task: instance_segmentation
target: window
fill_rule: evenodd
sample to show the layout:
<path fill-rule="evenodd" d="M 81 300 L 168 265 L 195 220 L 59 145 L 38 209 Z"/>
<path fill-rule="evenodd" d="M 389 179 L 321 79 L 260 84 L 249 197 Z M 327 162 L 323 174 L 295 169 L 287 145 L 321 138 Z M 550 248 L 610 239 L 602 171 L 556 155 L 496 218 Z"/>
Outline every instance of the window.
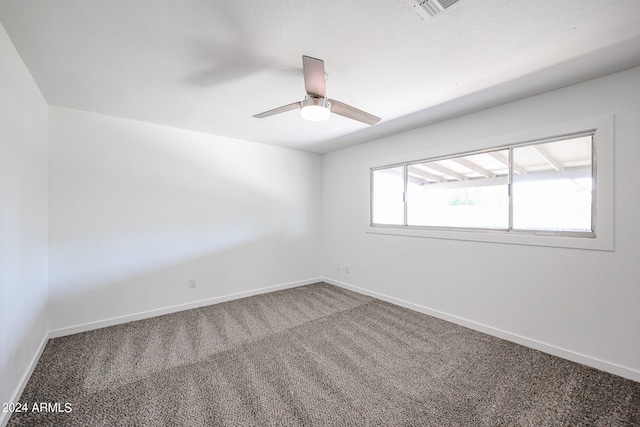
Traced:
<path fill-rule="evenodd" d="M 381 224 L 404 225 L 404 167 L 400 166 L 398 167 L 382 168 L 372 172 L 372 222 Z"/>
<path fill-rule="evenodd" d="M 473 154 L 407 165 L 407 172 L 409 176 L 407 188 L 407 225 L 416 226 L 507 229 L 509 223 L 508 166 L 499 160 L 508 160 L 508 150 L 500 150 L 486 153 Z"/>
<path fill-rule="evenodd" d="M 593 229 L 593 182 L 595 178 L 593 163 L 593 135 L 589 135 L 547 143 L 513 148 L 513 165 L 514 171 L 512 180 L 513 220 L 513 230 L 541 230 L 557 232 L 574 232 L 592 235 Z"/>
<path fill-rule="evenodd" d="M 595 130 L 542 140 L 463 154 L 371 169 L 371 226 L 485 231 L 512 233 L 557 235 L 576 237 L 595 237 Z"/>

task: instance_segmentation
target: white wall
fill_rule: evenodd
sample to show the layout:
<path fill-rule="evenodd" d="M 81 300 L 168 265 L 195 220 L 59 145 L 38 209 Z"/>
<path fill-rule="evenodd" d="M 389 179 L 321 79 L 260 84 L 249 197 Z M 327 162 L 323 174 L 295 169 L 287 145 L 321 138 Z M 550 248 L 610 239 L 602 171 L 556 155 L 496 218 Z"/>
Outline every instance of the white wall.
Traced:
<path fill-rule="evenodd" d="M 47 133 L 47 106 L 37 87 L 2 26 L 0 26 L 0 295 L 0 402 L 12 402 L 33 359 L 37 355 L 48 329 L 47 320 Z M 0 413 L 0 426 L 7 419 L 5 414 Z"/>
<path fill-rule="evenodd" d="M 323 162 L 324 219 L 323 256 L 324 275 L 334 282 L 357 287 L 430 313 L 640 381 L 640 228 L 638 221 L 640 209 L 638 169 L 640 160 L 640 69 L 634 69 L 559 90 L 327 154 Z M 369 220 L 369 167 L 437 155 L 489 144 L 492 138 L 607 114 L 615 114 L 614 203 L 615 251 L 601 251 L 368 234 L 365 230 Z M 348 264 L 351 272 L 336 271 L 336 261 Z"/>
<path fill-rule="evenodd" d="M 314 154 L 51 106 L 49 110 L 49 240 L 49 270 L 52 331 L 244 292 L 252 292 L 259 288 L 297 283 L 320 277 L 321 189 L 321 156 Z M 189 290 L 187 283 L 190 278 L 197 278 L 197 287 Z"/>

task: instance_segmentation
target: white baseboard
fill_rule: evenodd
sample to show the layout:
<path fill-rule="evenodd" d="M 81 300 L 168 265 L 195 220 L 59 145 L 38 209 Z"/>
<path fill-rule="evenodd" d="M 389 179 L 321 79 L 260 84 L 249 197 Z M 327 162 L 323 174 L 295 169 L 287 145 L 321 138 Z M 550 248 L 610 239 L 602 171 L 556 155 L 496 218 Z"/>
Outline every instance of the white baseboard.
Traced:
<path fill-rule="evenodd" d="M 640 382 L 640 371 L 579 353 L 506 331 L 426 307 L 365 289 L 332 279 L 324 278 L 324 282 L 385 301 L 419 312 L 435 317 L 484 333 L 556 356 L 638 382 Z"/>
<path fill-rule="evenodd" d="M 640 371 L 588 356 L 493 327 L 469 320 L 416 304 L 328 278 L 322 277 L 293 282 L 241 292 L 203 300 L 102 320 L 49 331 L 43 338 L 40 344 L 10 401 L 16 402 L 20 397 L 40 358 L 49 339 L 134 321 L 224 302 L 270 292 L 307 285 L 318 282 L 324 282 L 395 304 L 409 309 L 429 315 L 528 347 L 572 361 L 599 369 L 640 383 Z M 9 421 L 10 413 L 0 413 L 0 427 L 5 427 Z"/>
<path fill-rule="evenodd" d="M 245 291 L 173 306 L 102 320 L 49 331 L 43 338 L 41 343 L 19 383 L 9 402 L 18 402 L 18 401 L 40 358 L 43 352 L 47 342 L 51 338 L 55 338 L 101 328 L 176 312 L 221 303 L 227 301 L 238 299 L 260 294 L 322 282 L 323 278 L 314 278 Z M 11 413 L 0 413 L 0 427 L 4 427 L 8 424 Z"/>
<path fill-rule="evenodd" d="M 126 315 L 72 326 L 49 331 L 48 338 L 54 338 L 84 332 L 101 328 L 130 322 L 191 309 L 220 303 L 228 301 L 265 293 L 301 286 L 323 281 L 323 278 L 314 278 L 251 290 L 197 301 L 188 303 Z"/>
<path fill-rule="evenodd" d="M 45 334 L 38 348 L 30 362 L 27 369 L 21 378 L 16 389 L 8 402 L 18 402 L 22 393 L 36 366 L 43 352 L 48 340 L 48 334 Z M 4 427 L 8 424 L 11 414 L 10 412 L 0 412 L 0 427 Z"/>

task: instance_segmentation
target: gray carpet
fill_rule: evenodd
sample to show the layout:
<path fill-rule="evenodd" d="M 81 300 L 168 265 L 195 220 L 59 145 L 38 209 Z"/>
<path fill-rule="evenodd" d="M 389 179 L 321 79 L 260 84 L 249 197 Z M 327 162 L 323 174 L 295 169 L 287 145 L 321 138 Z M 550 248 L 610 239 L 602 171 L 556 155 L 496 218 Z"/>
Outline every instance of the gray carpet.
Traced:
<path fill-rule="evenodd" d="M 605 373 L 337 287 L 319 283 L 50 340 L 20 400 L 32 407 L 33 403 L 50 402 L 50 408 L 59 411 L 14 413 L 9 426 L 38 425 L 67 426 L 322 426 L 326 425 L 347 426 L 640 426 L 640 383 Z"/>

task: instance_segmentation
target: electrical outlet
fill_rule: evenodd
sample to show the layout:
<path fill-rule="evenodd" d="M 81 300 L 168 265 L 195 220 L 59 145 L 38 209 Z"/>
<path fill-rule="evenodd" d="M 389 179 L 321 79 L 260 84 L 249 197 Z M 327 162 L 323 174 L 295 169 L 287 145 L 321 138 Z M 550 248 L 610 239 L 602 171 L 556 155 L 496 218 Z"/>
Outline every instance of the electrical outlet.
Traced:
<path fill-rule="evenodd" d="M 192 278 L 188 280 L 189 289 L 190 288 L 196 288 L 196 279 L 194 278 Z"/>
<path fill-rule="evenodd" d="M 341 266 L 340 262 L 336 262 L 336 269 L 337 271 L 341 271 Z"/>
<path fill-rule="evenodd" d="M 346 273 L 350 273 L 350 266 L 345 264 L 345 271 Z"/>

